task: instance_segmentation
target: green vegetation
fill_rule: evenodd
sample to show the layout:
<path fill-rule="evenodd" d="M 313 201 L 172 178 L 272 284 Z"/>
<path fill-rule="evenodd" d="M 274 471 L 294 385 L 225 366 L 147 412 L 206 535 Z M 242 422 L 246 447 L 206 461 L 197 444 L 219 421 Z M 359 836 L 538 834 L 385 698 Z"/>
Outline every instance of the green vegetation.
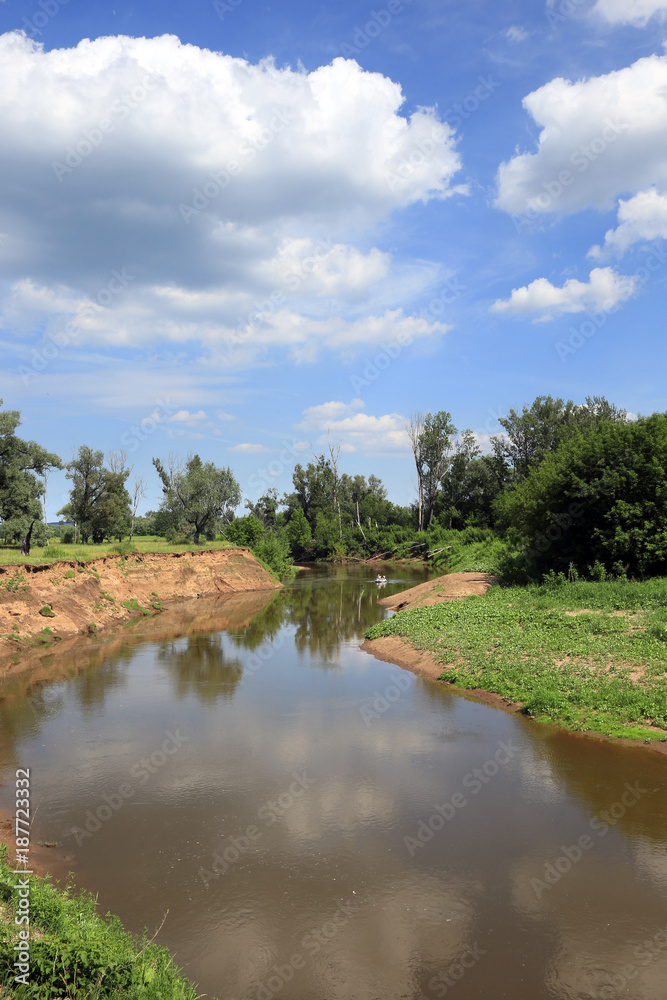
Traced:
<path fill-rule="evenodd" d="M 131 612 L 135 612 L 139 613 L 143 615 L 149 615 L 152 613 L 149 609 L 142 607 L 136 599 L 133 598 L 127 601 L 121 602 L 122 606 L 127 610 Z"/>
<path fill-rule="evenodd" d="M 49 876 L 42 878 L 29 876 L 31 938 L 30 945 L 30 986 L 15 982 L 14 944 L 18 942 L 18 929 L 13 919 L 19 904 L 18 882 L 24 876 L 14 875 L 6 859 L 6 848 L 0 845 L 0 998 L 19 1000 L 50 1000 L 61 997 L 75 997 L 90 1000 L 196 1000 L 197 992 L 193 984 L 183 977 L 166 949 L 151 942 L 145 932 L 140 943 L 124 930 L 118 918 L 109 914 L 103 917 L 96 912 L 96 900 L 88 893 L 76 891 L 70 883 L 61 891 L 53 885 Z"/>
<path fill-rule="evenodd" d="M 55 617 L 55 613 L 54 613 L 49 605 L 45 605 L 39 610 L 39 614 L 44 617 Z"/>
<path fill-rule="evenodd" d="M 420 609 L 403 611 L 369 629 L 367 639 L 388 635 L 401 636 L 417 649 L 430 651 L 443 665 L 442 678 L 462 688 L 479 688 L 502 695 L 510 701 L 523 703 L 523 710 L 539 720 L 556 722 L 569 728 L 638 739 L 667 739 L 667 578 L 638 582 L 623 580 L 596 583 L 587 581 L 520 587 L 493 587 L 486 595 Z"/>

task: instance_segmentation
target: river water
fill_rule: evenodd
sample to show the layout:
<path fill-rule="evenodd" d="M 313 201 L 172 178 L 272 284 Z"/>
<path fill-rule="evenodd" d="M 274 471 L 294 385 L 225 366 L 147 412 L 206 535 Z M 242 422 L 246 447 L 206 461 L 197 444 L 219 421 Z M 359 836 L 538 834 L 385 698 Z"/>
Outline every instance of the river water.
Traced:
<path fill-rule="evenodd" d="M 624 748 L 571 735 L 459 696 L 360 651 L 364 630 L 386 615 L 377 598 L 426 580 L 426 575 L 401 568 L 380 594 L 367 568 L 306 570 L 284 592 L 188 603 L 106 639 L 82 640 L 44 658 L 31 673 L 0 689 L 1 806 L 10 812 L 15 767 L 31 768 L 35 838 L 60 841 L 70 854 L 78 883 L 99 894 L 100 908 L 119 914 L 128 929 L 155 931 L 169 911 L 158 938 L 206 994 L 225 1000 L 390 1000 L 452 996 L 460 1000 L 536 1000 L 540 998 L 664 1000 L 667 988 L 667 759 L 647 749 Z"/>

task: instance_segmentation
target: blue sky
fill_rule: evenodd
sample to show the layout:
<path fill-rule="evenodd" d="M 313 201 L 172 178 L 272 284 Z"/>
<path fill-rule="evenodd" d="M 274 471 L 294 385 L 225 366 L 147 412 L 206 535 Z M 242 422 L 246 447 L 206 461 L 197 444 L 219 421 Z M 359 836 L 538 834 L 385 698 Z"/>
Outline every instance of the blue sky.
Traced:
<path fill-rule="evenodd" d="M 396 503 L 413 500 L 413 474 L 403 421 L 412 411 L 450 410 L 458 429 L 471 428 L 484 449 L 507 411 L 546 393 L 580 401 L 598 393 L 635 414 L 667 409 L 663 328 L 667 262 L 667 0 L 404 0 L 263 3 L 259 0 L 177 3 L 0 1 L 0 335 L 4 405 L 22 410 L 23 432 L 68 459 L 80 444 L 127 452 L 131 465 L 150 483 L 145 508 L 158 506 L 160 491 L 150 458 L 192 452 L 234 469 L 245 497 L 255 499 L 269 486 L 289 490 L 293 464 L 340 443 L 344 472 L 381 475 Z M 68 499 L 64 474 L 52 475 L 47 502 L 50 516 Z"/>

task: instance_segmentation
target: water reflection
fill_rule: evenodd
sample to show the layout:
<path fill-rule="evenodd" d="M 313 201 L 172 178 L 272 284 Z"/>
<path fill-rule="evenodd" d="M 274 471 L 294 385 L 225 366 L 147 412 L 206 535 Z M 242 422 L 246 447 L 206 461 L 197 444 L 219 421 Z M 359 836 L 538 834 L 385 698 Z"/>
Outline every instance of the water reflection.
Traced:
<path fill-rule="evenodd" d="M 636 950 L 667 925 L 667 799 L 663 758 L 563 733 L 466 699 L 360 652 L 357 644 L 366 628 L 384 615 L 371 574 L 364 567 L 309 571 L 281 593 L 194 603 L 117 635 L 44 658 L 4 693 L 0 714 L 5 781 L 15 766 L 32 766 L 41 806 L 35 835 L 61 840 L 123 782 L 133 781 L 134 794 L 76 849 L 76 876 L 133 930 L 157 927 L 166 908 L 171 912 L 160 936 L 209 996 L 296 1000 L 432 1000 L 456 990 L 457 1000 L 502 996 L 518 1000 L 615 1000 L 619 996 L 657 1000 L 667 972 L 663 947 L 646 964 Z M 360 710 L 401 676 L 397 699 L 370 721 Z M 178 753 L 159 755 L 167 732 L 179 737 Z M 387 594 L 420 580 L 420 574 L 398 582 L 388 574 Z M 492 766 L 500 744 L 513 747 L 503 767 Z M 155 765 L 144 781 L 136 765 L 146 758 Z M 448 819 L 446 806 L 457 794 L 464 799 Z M 642 792 L 630 806 L 627 792 L 638 782 Z M 613 821 L 602 834 L 605 811 Z M 406 836 L 420 842 L 408 850 Z"/>
<path fill-rule="evenodd" d="M 158 660 L 165 668 L 172 681 L 176 696 L 180 698 L 193 694 L 203 703 L 213 703 L 219 698 L 232 699 L 243 675 L 243 667 L 240 659 L 230 658 L 225 654 L 221 635 L 191 635 L 184 641 L 164 644 L 158 651 Z"/>

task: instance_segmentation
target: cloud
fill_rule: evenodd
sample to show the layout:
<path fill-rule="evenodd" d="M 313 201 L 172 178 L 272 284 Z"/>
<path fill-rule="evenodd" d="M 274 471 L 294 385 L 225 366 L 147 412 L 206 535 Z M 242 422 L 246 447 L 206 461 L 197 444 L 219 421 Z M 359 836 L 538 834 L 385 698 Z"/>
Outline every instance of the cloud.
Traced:
<path fill-rule="evenodd" d="M 596 268 L 591 271 L 588 283 L 573 279 L 568 279 L 560 289 L 545 278 L 538 278 L 527 286 L 512 290 L 509 300 L 497 300 L 491 307 L 490 311 L 503 314 L 521 316 L 541 312 L 540 320 L 550 320 L 563 313 L 576 313 L 588 310 L 597 311 L 610 311 L 634 294 L 637 283 L 637 277 L 620 275 L 611 268 Z"/>
<path fill-rule="evenodd" d="M 194 426 L 202 421 L 207 420 L 207 415 L 202 409 L 195 413 L 191 413 L 186 409 L 182 409 L 167 417 L 167 422 L 174 423 L 183 423 L 189 426 Z"/>
<path fill-rule="evenodd" d="M 496 207 L 514 215 L 549 213 L 570 214 L 587 208 L 610 209 L 618 196 L 655 186 L 667 190 L 667 56 L 652 54 L 623 69 L 576 82 L 557 78 L 525 97 L 523 105 L 541 129 L 536 152 L 518 152 L 498 169 Z"/>
<path fill-rule="evenodd" d="M 661 195 L 654 188 L 641 192 L 627 200 L 620 200 L 618 210 L 619 228 L 607 230 L 602 248 L 596 244 L 589 252 L 589 256 L 600 260 L 612 254 L 620 257 L 634 244 L 641 241 L 648 241 L 667 238 L 667 194 Z"/>
<path fill-rule="evenodd" d="M 273 347 L 305 362 L 326 348 L 349 351 L 358 343 L 375 343 L 403 327 L 417 337 L 441 335 L 448 327 L 410 317 L 397 289 L 416 299 L 435 279 L 432 263 L 394 262 L 392 255 L 372 246 L 361 249 L 354 243 L 397 209 L 453 195 L 462 189 L 452 182 L 461 167 L 453 130 L 429 107 L 401 115 L 404 97 L 398 83 L 342 57 L 311 72 L 277 67 L 270 58 L 256 64 L 182 43 L 176 37 L 134 38 L 120 36 L 81 41 L 76 47 L 47 51 L 17 31 L 0 36 L 0 125 L 4 155 L 0 171 L 0 249 L 2 324 L 26 336 L 72 325 L 72 342 L 135 350 L 151 344 L 200 345 L 206 357 L 248 365 Z"/>
<path fill-rule="evenodd" d="M 527 40 L 530 36 L 530 34 L 523 26 L 513 25 L 508 28 L 503 33 L 508 40 L 512 42 L 521 42 Z"/>
<path fill-rule="evenodd" d="M 360 400 L 354 400 L 349 404 L 335 401 L 308 408 L 304 411 L 302 420 L 297 426 L 297 430 L 309 432 L 320 432 L 320 436 L 316 442 L 317 446 L 324 446 L 330 440 L 333 445 L 340 444 L 343 452 L 347 453 L 362 452 L 388 455 L 401 454 L 410 450 L 409 440 L 405 427 L 405 417 L 395 413 L 376 416 L 358 412 L 362 405 Z"/>
<path fill-rule="evenodd" d="M 599 15 L 610 24 L 630 24 L 641 27 L 645 26 L 652 16 L 658 13 L 663 15 L 667 10 L 667 0 L 598 0 L 592 12 Z"/>
<path fill-rule="evenodd" d="M 267 447 L 257 443 L 241 443 L 230 447 L 229 451 L 252 454 L 270 451 Z"/>

